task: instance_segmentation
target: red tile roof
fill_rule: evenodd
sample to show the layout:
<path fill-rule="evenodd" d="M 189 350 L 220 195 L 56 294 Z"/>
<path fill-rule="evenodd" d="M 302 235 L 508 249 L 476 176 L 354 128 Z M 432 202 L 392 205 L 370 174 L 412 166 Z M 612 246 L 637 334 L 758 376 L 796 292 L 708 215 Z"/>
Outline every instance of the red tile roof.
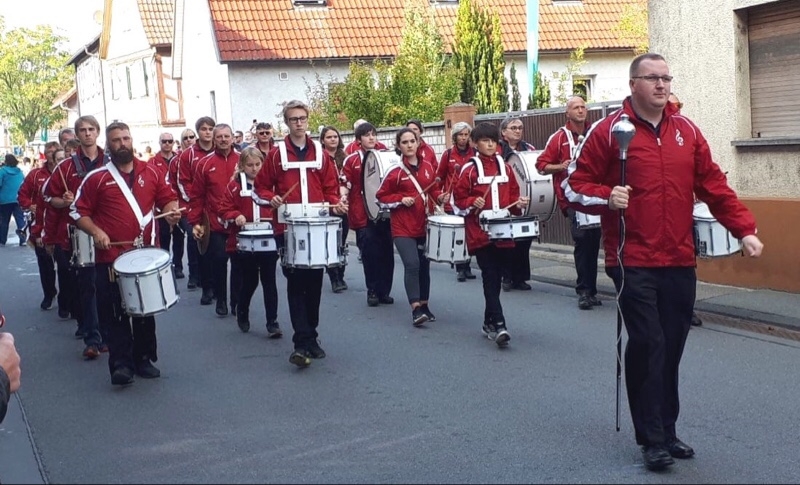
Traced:
<path fill-rule="evenodd" d="M 138 7 L 145 32 L 148 41 L 151 46 L 171 45 L 173 40 L 173 33 L 174 25 L 173 20 L 175 4 L 175 0 L 137 0 Z"/>
<path fill-rule="evenodd" d="M 222 62 L 241 61 L 297 60 L 315 59 L 391 57 L 396 55 L 404 21 L 403 12 L 404 0 L 328 0 L 328 7 L 294 7 L 292 0 L 208 0 Z M 626 5 L 634 4 L 637 0 L 590 0 L 561 2 L 550 0 L 540 0 L 540 51 L 569 51 L 582 46 L 589 50 L 632 49 L 631 42 L 618 39 L 614 30 Z M 484 3 L 500 12 L 504 46 L 507 52 L 526 52 L 526 0 L 475 0 Z M 441 4 L 433 8 L 436 22 L 447 46 L 452 42 L 457 5 Z"/>

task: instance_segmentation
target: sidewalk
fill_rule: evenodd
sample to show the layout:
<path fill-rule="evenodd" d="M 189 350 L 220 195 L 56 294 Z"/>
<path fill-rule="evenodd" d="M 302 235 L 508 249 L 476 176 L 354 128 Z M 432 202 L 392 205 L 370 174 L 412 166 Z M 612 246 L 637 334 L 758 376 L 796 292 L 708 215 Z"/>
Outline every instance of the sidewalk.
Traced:
<path fill-rule="evenodd" d="M 800 339 L 800 295 L 772 290 L 759 290 L 706 283 L 698 281 L 697 286 L 696 310 L 703 320 L 716 323 L 729 324 L 755 331 L 793 338 Z M 540 244 L 534 243 L 530 251 L 532 280 L 547 283 L 570 287 L 574 287 L 576 276 L 571 246 Z M 598 291 L 602 296 L 614 298 L 615 290 L 611 279 L 605 275 L 602 249 L 598 265 Z"/>

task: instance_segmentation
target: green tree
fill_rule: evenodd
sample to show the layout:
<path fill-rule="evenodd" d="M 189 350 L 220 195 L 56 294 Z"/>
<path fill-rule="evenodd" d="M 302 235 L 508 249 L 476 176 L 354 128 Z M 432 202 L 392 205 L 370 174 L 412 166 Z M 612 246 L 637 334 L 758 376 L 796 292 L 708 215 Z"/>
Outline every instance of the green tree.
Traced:
<path fill-rule="evenodd" d="M 648 13 L 648 9 L 647 0 L 637 0 L 636 2 L 626 5 L 623 9 L 622 14 L 618 23 L 613 30 L 621 40 L 630 42 L 637 54 L 648 52 L 649 48 Z"/>
<path fill-rule="evenodd" d="M 510 71 L 510 81 L 512 90 L 511 111 L 519 111 L 521 108 L 521 94 L 519 90 L 519 86 L 517 76 L 515 63 L 512 63 Z"/>
<path fill-rule="evenodd" d="M 471 0 L 461 0 L 457 11 L 452 49 L 454 63 L 459 72 L 461 83 L 461 101 L 475 105 L 478 113 L 494 113 L 508 110 L 508 90 L 505 69 L 504 51 L 502 43 L 500 19 L 497 12 L 489 13 L 482 7 L 477 5 Z"/>
<path fill-rule="evenodd" d="M 537 71 L 535 75 L 535 92 L 529 95 L 527 107 L 528 110 L 544 108 L 549 108 L 550 106 L 551 93 L 548 79 L 543 77 L 540 71 Z"/>
<path fill-rule="evenodd" d="M 579 47 L 570 53 L 570 60 L 565 71 L 553 73 L 558 82 L 557 88 L 556 101 L 561 105 L 566 105 L 568 99 L 575 91 L 574 86 L 577 84 L 586 85 L 581 81 L 574 78 L 581 74 L 582 67 L 588 62 L 584 57 L 584 47 Z"/>
<path fill-rule="evenodd" d="M 0 25 L 0 114 L 11 122 L 13 134 L 17 139 L 21 138 L 32 142 L 38 130 L 49 128 L 62 119 L 63 115 L 60 109 L 51 107 L 53 100 L 73 83 L 74 75 L 71 67 L 64 67 L 70 55 L 60 47 L 65 39 L 55 34 L 49 26 L 39 26 L 33 29 L 21 28 L 5 31 L 5 26 L 3 21 Z"/>

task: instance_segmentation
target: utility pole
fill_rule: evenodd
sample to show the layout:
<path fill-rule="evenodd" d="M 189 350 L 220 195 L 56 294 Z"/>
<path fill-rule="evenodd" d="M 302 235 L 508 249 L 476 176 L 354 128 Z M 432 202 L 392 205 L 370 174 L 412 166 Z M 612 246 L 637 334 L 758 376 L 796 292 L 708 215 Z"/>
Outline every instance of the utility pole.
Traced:
<path fill-rule="evenodd" d="M 535 75 L 538 70 L 539 16 L 539 0 L 527 0 L 527 66 L 529 97 L 534 95 L 536 86 L 536 79 Z"/>

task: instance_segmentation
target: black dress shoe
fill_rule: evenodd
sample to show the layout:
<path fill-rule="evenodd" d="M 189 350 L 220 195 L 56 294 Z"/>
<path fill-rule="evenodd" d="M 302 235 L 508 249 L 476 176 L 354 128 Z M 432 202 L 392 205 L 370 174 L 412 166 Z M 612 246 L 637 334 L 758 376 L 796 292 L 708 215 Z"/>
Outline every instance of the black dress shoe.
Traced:
<path fill-rule="evenodd" d="M 145 359 L 136 364 L 136 375 L 148 379 L 158 378 L 161 374 L 159 369 L 153 365 L 149 359 Z"/>
<path fill-rule="evenodd" d="M 210 305 L 213 301 L 214 300 L 213 293 L 210 291 L 206 291 L 204 290 L 200 300 L 200 304 L 203 305 Z"/>
<path fill-rule="evenodd" d="M 379 301 L 379 303 L 384 304 L 391 304 L 395 303 L 393 297 L 387 295 L 385 296 L 380 296 L 378 297 Z"/>
<path fill-rule="evenodd" d="M 185 277 L 185 275 L 182 269 L 176 269 L 175 272 L 175 278 L 178 279 L 184 279 Z"/>
<path fill-rule="evenodd" d="M 694 456 L 694 450 L 688 445 L 684 443 L 676 438 L 671 440 L 666 443 L 666 447 L 669 454 L 672 458 L 686 459 Z"/>
<path fill-rule="evenodd" d="M 380 301 L 377 295 L 373 292 L 368 292 L 367 300 L 368 306 L 373 307 L 378 306 L 380 302 Z"/>
<path fill-rule="evenodd" d="M 70 312 L 67 310 L 63 309 L 59 309 L 58 312 L 59 319 L 66 320 L 70 318 Z"/>
<path fill-rule="evenodd" d="M 44 297 L 44 298 L 40 304 L 41 309 L 46 311 L 51 309 L 53 305 L 53 297 L 51 296 Z"/>
<path fill-rule="evenodd" d="M 240 309 L 237 315 L 237 324 L 240 329 L 243 333 L 247 333 L 250 329 L 249 312 L 247 311 L 243 311 Z"/>
<path fill-rule="evenodd" d="M 532 289 L 531 285 L 523 281 L 524 282 L 520 282 L 513 284 L 513 288 L 519 290 L 527 291 Z"/>
<path fill-rule="evenodd" d="M 187 289 L 189 290 L 193 290 L 197 289 L 199 285 L 197 281 L 191 277 L 190 277 L 187 284 Z"/>
<path fill-rule="evenodd" d="M 228 314 L 228 307 L 225 301 L 220 300 L 217 302 L 216 309 L 216 314 L 221 317 L 227 316 Z"/>
<path fill-rule="evenodd" d="M 674 461 L 663 445 L 652 445 L 648 446 L 643 446 L 642 451 L 645 467 L 651 471 L 659 471 L 663 470 L 669 466 L 674 464 Z"/>
<path fill-rule="evenodd" d="M 511 291 L 514 287 L 513 283 L 509 280 L 503 279 L 502 282 L 502 287 L 503 291 L 507 292 Z"/>
<path fill-rule="evenodd" d="M 113 385 L 126 385 L 134 383 L 134 374 L 133 370 L 127 367 L 120 367 L 115 369 L 111 376 L 111 381 Z"/>
<path fill-rule="evenodd" d="M 588 295 L 581 295 L 578 301 L 578 305 L 581 310 L 590 310 L 594 307 L 591 301 L 591 297 Z"/>
<path fill-rule="evenodd" d="M 702 326 L 703 323 L 699 316 L 694 312 L 693 312 L 691 321 L 691 325 L 694 326 Z"/>
<path fill-rule="evenodd" d="M 457 274 L 457 281 L 460 282 L 465 282 L 467 278 L 465 272 L 463 271 L 458 271 Z"/>
<path fill-rule="evenodd" d="M 464 274 L 465 272 L 466 279 L 471 280 L 478 278 L 472 273 L 470 268 L 469 267 L 465 270 Z"/>
<path fill-rule="evenodd" d="M 345 291 L 348 289 L 348 285 L 346 283 L 343 279 L 339 279 L 339 284 L 341 291 Z"/>

